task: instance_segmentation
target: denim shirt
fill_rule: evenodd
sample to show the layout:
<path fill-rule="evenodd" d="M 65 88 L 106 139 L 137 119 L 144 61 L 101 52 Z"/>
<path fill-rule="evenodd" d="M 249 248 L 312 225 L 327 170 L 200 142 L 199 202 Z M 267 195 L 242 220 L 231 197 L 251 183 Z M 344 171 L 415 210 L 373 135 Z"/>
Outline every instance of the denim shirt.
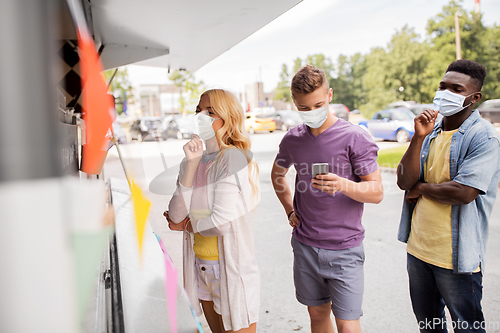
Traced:
<path fill-rule="evenodd" d="M 449 160 L 450 166 L 450 180 L 479 190 L 479 195 L 470 204 L 452 205 L 451 215 L 452 231 L 452 256 L 454 273 L 469 273 L 475 270 L 481 263 L 481 269 L 484 273 L 484 256 L 486 243 L 488 236 L 488 222 L 496 196 L 500 175 L 500 136 L 496 129 L 487 121 L 481 118 L 478 111 L 474 110 L 453 135 L 450 150 Z M 416 203 L 410 203 L 404 199 L 398 235 L 398 240 L 407 243 L 411 228 L 411 220 Z M 442 130 L 442 119 L 424 140 L 420 155 L 420 182 L 424 182 L 424 166 L 428 156 L 430 143 Z"/>

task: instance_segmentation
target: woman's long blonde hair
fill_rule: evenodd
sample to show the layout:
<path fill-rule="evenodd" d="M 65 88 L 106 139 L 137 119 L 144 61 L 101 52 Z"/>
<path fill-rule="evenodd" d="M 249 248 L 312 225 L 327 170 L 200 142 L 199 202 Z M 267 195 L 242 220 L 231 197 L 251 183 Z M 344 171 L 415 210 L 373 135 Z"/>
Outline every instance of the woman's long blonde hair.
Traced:
<path fill-rule="evenodd" d="M 243 107 L 234 94 L 228 91 L 221 89 L 212 89 L 204 92 L 201 96 L 207 95 L 210 101 L 211 107 L 224 122 L 224 124 L 216 133 L 216 138 L 223 154 L 224 149 L 233 147 L 239 149 L 245 156 L 248 162 L 249 180 L 251 187 L 252 197 L 258 192 L 258 176 L 259 172 L 257 163 L 248 155 L 251 148 L 251 142 L 244 128 L 244 123 L 245 117 Z"/>

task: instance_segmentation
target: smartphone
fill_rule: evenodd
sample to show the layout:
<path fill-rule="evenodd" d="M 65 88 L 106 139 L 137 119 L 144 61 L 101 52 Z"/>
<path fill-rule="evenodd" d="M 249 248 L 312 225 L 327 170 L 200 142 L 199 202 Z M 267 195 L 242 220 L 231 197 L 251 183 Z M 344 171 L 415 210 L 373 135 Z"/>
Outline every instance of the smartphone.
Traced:
<path fill-rule="evenodd" d="M 329 167 L 328 163 L 315 163 L 313 164 L 312 165 L 312 178 L 316 178 L 317 175 L 328 174 L 329 172 Z"/>

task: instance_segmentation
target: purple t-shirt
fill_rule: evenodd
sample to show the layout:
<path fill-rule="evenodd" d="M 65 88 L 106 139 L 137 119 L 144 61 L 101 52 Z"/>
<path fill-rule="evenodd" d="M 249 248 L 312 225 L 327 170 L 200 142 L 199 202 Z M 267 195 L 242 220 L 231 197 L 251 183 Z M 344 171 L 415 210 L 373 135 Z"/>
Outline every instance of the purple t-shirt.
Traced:
<path fill-rule="evenodd" d="M 303 124 L 291 129 L 282 139 L 276 159 L 276 164 L 287 169 L 293 164 L 297 172 L 295 181 L 294 210 L 301 217 L 299 226 L 294 229 L 293 236 L 303 244 L 325 249 L 337 250 L 351 248 L 360 245 L 364 238 L 364 229 L 361 222 L 364 204 L 356 201 L 338 192 L 332 195 L 321 191 L 311 186 L 312 173 L 311 169 L 312 163 L 329 163 L 329 172 L 357 182 L 361 181 L 360 176 L 368 175 L 377 170 L 378 166 L 376 159 L 378 148 L 371 136 L 363 129 L 339 118 L 333 125 L 316 137 L 307 125 Z"/>

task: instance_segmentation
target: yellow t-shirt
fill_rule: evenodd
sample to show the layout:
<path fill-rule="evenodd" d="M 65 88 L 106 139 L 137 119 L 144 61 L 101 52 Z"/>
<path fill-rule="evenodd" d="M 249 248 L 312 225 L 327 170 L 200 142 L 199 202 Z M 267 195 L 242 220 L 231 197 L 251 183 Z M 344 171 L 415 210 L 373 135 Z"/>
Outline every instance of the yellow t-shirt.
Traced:
<path fill-rule="evenodd" d="M 430 264 L 447 269 L 453 269 L 452 248 L 451 205 L 443 204 L 422 196 L 417 203 L 412 216 L 411 229 L 407 245 L 407 252 L 419 259 Z M 437 137 L 432 140 L 430 144 L 428 157 L 424 167 L 424 182 L 437 184 L 450 181 L 449 159 L 452 136 L 457 130 L 440 132 Z"/>
<path fill-rule="evenodd" d="M 218 246 L 218 236 L 209 237 L 205 237 L 198 233 L 194 233 L 194 239 L 193 250 L 197 258 L 204 260 L 212 260 L 219 261 Z M 190 216 L 195 220 L 199 220 L 207 217 L 211 215 L 211 210 L 198 209 L 200 210 L 190 210 Z"/>

